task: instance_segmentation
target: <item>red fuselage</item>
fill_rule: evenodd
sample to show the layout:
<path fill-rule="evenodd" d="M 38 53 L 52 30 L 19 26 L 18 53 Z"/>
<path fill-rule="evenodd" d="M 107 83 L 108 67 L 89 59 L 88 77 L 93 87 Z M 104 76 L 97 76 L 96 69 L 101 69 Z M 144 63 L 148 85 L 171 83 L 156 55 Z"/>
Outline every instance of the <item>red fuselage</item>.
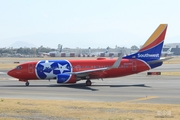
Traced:
<path fill-rule="evenodd" d="M 18 79 L 21 81 L 33 80 L 42 79 L 56 79 L 56 77 L 58 74 L 62 74 L 68 72 L 77 72 L 87 70 L 102 68 L 109 67 L 113 65 L 113 63 L 117 60 L 113 59 L 108 59 L 102 58 L 104 59 L 90 60 L 62 60 L 58 61 L 59 60 L 54 61 L 50 61 L 50 59 L 48 62 L 44 61 L 39 61 L 29 62 L 21 64 L 14 69 L 8 72 L 8 76 L 9 75 Z M 145 62 L 141 60 L 135 59 L 122 59 L 120 66 L 117 68 L 112 69 L 104 71 L 93 72 L 89 74 L 90 79 L 107 78 L 119 77 L 133 74 L 148 70 L 150 69 L 150 66 Z M 85 77 L 81 77 L 81 79 L 85 79 Z M 59 66 L 56 65 L 57 62 Z M 65 61 L 66 63 L 63 63 Z M 68 65 L 66 64 L 67 63 L 68 63 Z M 64 66 L 64 70 L 63 68 Z"/>

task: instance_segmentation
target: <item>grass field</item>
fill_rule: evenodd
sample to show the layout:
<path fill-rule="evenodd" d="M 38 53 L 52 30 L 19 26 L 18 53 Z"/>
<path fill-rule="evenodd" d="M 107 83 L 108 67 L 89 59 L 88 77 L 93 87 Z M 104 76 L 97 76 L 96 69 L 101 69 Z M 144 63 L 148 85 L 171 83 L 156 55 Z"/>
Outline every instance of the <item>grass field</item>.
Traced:
<path fill-rule="evenodd" d="M 8 120 L 17 120 L 26 118 L 27 119 L 35 119 L 40 120 L 53 119 L 57 119 L 61 120 L 65 119 L 76 120 L 76 119 L 81 120 L 158 120 L 156 119 L 162 120 L 173 119 L 178 120 L 179 117 L 180 119 L 180 105 L 175 105 L 153 104 L 132 103 L 114 102 L 99 102 L 77 101 L 71 101 L 49 100 L 38 100 L 16 99 L 5 99 L 1 98 L 0 101 L 0 120 L 4 120 L 5 117 Z"/>
<path fill-rule="evenodd" d="M 180 57 L 175 57 L 171 59 L 164 62 L 164 64 L 180 64 Z"/>
<path fill-rule="evenodd" d="M 161 72 L 161 75 L 174 76 L 180 76 L 180 71 L 175 71 L 171 72 Z"/>

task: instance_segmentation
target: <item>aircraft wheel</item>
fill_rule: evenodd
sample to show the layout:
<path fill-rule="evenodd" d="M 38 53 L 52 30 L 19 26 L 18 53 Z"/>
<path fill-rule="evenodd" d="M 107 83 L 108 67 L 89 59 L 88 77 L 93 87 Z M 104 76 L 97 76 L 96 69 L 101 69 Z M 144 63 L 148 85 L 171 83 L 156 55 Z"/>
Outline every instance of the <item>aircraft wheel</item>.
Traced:
<path fill-rule="evenodd" d="M 25 85 L 28 86 L 29 86 L 29 82 L 26 82 Z"/>
<path fill-rule="evenodd" d="M 86 86 L 91 86 L 92 82 L 89 80 L 86 81 Z"/>

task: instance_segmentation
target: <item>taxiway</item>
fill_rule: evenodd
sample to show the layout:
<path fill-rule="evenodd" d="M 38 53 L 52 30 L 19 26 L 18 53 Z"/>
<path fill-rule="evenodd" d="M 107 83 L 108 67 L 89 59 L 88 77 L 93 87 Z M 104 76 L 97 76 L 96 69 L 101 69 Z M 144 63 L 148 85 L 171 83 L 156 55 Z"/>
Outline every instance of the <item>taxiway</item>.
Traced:
<path fill-rule="evenodd" d="M 15 98 L 30 99 L 65 100 L 74 100 L 93 101 L 116 102 L 135 102 L 146 103 L 169 104 L 180 104 L 180 93 L 179 95 L 180 87 L 180 76 L 163 76 L 159 75 L 151 76 L 147 76 L 145 72 L 137 74 L 118 78 L 104 79 L 103 81 L 99 80 L 92 80 L 92 86 L 85 86 L 85 81 L 81 81 L 75 84 L 56 84 L 55 80 L 50 81 L 44 80 L 30 81 L 30 86 L 26 87 L 23 82 L 20 82 L 15 79 L 10 77 L 5 74 L 0 74 L 0 98 Z M 158 68 L 150 71 L 178 71 L 179 65 L 175 65 L 167 64 Z M 2 71 L 5 72 L 7 71 Z"/>

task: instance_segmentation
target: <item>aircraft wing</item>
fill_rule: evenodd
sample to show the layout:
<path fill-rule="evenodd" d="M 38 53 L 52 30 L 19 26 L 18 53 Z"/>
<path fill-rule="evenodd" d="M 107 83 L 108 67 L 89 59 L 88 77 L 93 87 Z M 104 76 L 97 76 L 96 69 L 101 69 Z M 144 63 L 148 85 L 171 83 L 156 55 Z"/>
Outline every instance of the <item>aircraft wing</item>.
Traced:
<path fill-rule="evenodd" d="M 99 72 L 112 69 L 114 68 L 118 68 L 122 59 L 124 55 L 122 53 L 117 60 L 116 60 L 112 66 L 104 68 L 93 69 L 81 71 L 68 73 L 70 74 L 74 74 L 78 76 L 79 74 L 79 76 L 83 76 L 94 72 L 98 72 L 99 70 Z"/>

